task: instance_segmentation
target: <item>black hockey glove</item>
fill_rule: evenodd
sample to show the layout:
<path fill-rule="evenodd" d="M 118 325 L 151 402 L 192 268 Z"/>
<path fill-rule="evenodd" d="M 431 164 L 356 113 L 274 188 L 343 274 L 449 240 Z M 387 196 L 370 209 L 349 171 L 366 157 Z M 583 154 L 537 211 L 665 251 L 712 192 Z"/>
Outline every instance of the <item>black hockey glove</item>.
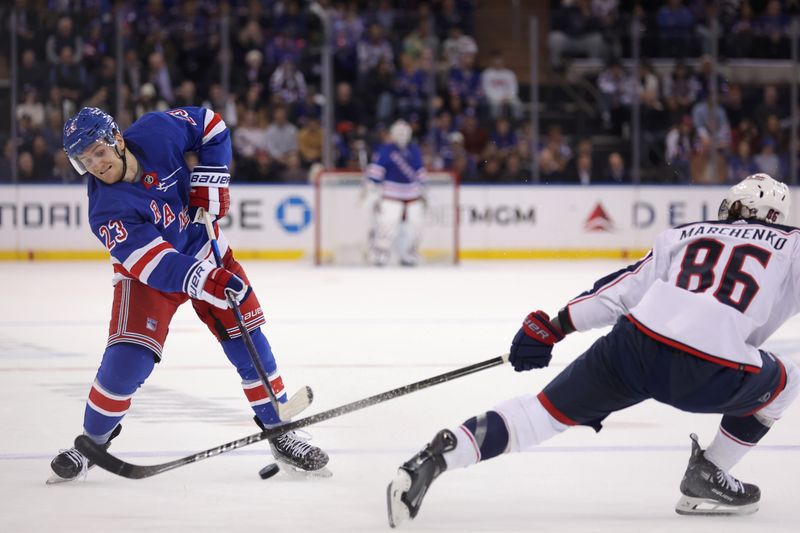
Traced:
<path fill-rule="evenodd" d="M 550 317 L 543 311 L 537 311 L 529 314 L 525 319 L 522 326 L 513 339 L 511 347 L 509 360 L 515 370 L 519 372 L 548 366 L 552 357 L 553 345 L 564 338 L 564 334 L 550 323 Z"/>

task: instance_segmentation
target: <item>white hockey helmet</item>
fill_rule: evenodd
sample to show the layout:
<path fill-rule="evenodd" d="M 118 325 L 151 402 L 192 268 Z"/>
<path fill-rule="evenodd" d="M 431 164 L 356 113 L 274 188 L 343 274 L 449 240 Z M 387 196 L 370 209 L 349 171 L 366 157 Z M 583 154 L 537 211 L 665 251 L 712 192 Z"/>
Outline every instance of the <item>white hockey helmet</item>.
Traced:
<path fill-rule="evenodd" d="M 396 120 L 391 126 L 389 132 L 389 137 L 392 142 L 401 148 L 405 148 L 411 140 L 412 134 L 412 128 L 405 120 Z"/>
<path fill-rule="evenodd" d="M 720 206 L 718 215 L 719 220 L 755 219 L 773 223 L 782 224 L 787 220 L 790 212 L 791 197 L 787 185 L 776 180 L 764 173 L 758 173 L 749 176 L 736 185 L 732 186 Z"/>

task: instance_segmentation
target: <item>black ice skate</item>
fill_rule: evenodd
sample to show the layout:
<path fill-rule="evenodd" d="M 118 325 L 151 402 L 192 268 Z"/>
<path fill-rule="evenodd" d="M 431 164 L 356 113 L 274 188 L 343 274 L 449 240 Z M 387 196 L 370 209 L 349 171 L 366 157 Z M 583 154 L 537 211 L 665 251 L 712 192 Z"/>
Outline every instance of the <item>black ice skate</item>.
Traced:
<path fill-rule="evenodd" d="M 54 484 L 73 481 L 80 479 L 86 476 L 88 469 L 95 465 L 75 448 L 68 449 L 60 450 L 59 454 L 51 461 L 51 469 L 54 474 L 45 482 L 48 484 Z M 120 434 L 122 426 L 120 424 L 115 427 L 104 447 L 108 449 L 110 442 Z"/>
<path fill-rule="evenodd" d="M 697 435 L 691 433 L 692 445 L 692 450 L 687 469 L 680 486 L 682 496 L 675 508 L 677 513 L 685 515 L 748 515 L 757 511 L 760 498 L 760 489 L 755 485 L 744 483 L 719 468 L 704 457 L 704 450 L 700 447 Z"/>
<path fill-rule="evenodd" d="M 294 477 L 319 477 L 324 478 L 331 477 L 332 473 L 326 467 L 330 457 L 322 449 L 308 443 L 308 438 L 301 437 L 296 431 L 289 431 L 268 441 L 275 461 L 281 466 L 283 471 Z M 261 429 L 266 428 L 256 416 L 255 420 Z"/>
<path fill-rule="evenodd" d="M 405 520 L 413 519 L 417 516 L 425 494 L 432 483 L 447 467 L 443 454 L 454 449 L 457 443 L 456 436 L 449 430 L 445 429 L 438 432 L 429 444 L 420 452 L 400 467 L 396 477 L 387 488 L 387 500 L 389 525 L 393 528 Z"/>

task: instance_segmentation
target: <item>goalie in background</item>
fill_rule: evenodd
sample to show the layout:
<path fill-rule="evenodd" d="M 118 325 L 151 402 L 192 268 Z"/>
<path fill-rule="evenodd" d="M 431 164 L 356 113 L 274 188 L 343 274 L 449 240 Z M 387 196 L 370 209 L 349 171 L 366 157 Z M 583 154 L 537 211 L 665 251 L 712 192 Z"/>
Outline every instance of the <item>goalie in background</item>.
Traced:
<path fill-rule="evenodd" d="M 789 358 L 760 349 L 767 339 L 800 309 L 800 229 L 783 225 L 789 218 L 790 190 L 766 174 L 754 174 L 731 188 L 720 206 L 718 220 L 691 223 L 659 233 L 650 252 L 642 260 L 598 280 L 592 288 L 568 302 L 553 319 L 540 310 L 528 314 L 512 342 L 509 358 L 516 372 L 546 367 L 551 360 L 553 346 L 571 332 L 614 325 L 613 329 L 557 375 L 539 394 L 526 394 L 503 402 L 457 426 L 439 431 L 424 449 L 401 466 L 387 493 L 390 526 L 416 516 L 431 483 L 444 471 L 465 467 L 505 454 L 527 450 L 578 424 L 600 430 L 606 416 L 651 398 L 686 412 L 722 414 L 720 425 L 709 447 L 703 451 L 695 434 L 691 435 L 691 454 L 682 480 L 676 512 L 686 515 L 743 515 L 757 512 L 761 494 L 758 486 L 737 480 L 729 471 L 763 438 L 800 393 L 800 368 Z"/>
<path fill-rule="evenodd" d="M 392 260 L 393 252 L 397 252 L 401 266 L 416 266 L 419 261 L 419 245 L 425 208 L 425 182 L 427 178 L 419 146 L 411 140 L 412 136 L 411 126 L 405 120 L 398 120 L 391 125 L 389 132 L 389 142 L 380 146 L 366 170 L 367 204 L 372 210 L 371 226 L 369 232 L 368 262 L 378 266 L 385 266 Z"/>

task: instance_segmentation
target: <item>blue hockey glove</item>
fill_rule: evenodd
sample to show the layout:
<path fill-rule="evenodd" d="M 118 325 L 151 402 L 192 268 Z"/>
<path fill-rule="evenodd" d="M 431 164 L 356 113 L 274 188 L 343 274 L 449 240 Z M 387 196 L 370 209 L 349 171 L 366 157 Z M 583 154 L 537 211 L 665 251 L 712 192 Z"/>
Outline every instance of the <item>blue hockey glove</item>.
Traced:
<path fill-rule="evenodd" d="M 529 314 L 525 319 L 522 326 L 513 339 L 511 347 L 509 360 L 515 370 L 519 372 L 548 366 L 552 357 L 553 345 L 564 338 L 564 334 L 559 330 L 550 324 L 550 317 L 544 311 L 537 311 Z"/>

